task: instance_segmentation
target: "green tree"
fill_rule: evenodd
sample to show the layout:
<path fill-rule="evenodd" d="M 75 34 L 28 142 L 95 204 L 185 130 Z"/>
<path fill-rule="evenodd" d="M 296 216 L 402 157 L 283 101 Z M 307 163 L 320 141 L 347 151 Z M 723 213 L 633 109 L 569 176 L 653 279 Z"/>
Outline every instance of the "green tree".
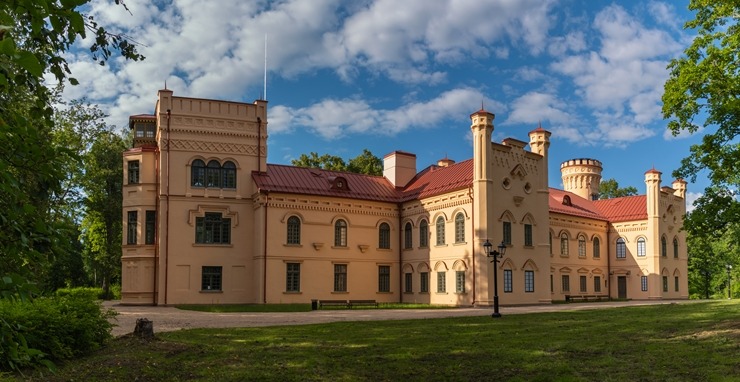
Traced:
<path fill-rule="evenodd" d="M 670 75 L 664 86 L 663 109 L 664 118 L 669 119 L 668 127 L 675 136 L 683 131 L 694 133 L 704 128 L 702 142 L 691 147 L 690 155 L 682 161 L 682 167 L 673 173 L 678 177 L 694 180 L 699 172 L 706 170 L 714 185 L 738 185 L 740 170 L 740 147 L 735 138 L 740 131 L 740 103 L 736 102 L 740 94 L 740 28 L 737 24 L 740 3 L 727 0 L 691 0 L 689 9 L 695 11 L 695 18 L 685 23 L 684 28 L 695 30 L 697 35 L 681 57 L 672 60 L 669 65 Z"/>
<path fill-rule="evenodd" d="M 87 267 L 94 277 L 95 285 L 102 287 L 106 296 L 110 296 L 110 285 L 120 281 L 120 266 L 122 235 L 122 214 L 121 210 L 122 200 L 123 172 L 121 154 L 128 146 L 125 140 L 119 135 L 109 131 L 98 135 L 84 159 L 85 165 L 85 172 L 82 183 L 85 194 L 85 215 L 82 222 L 82 233 L 85 263 Z"/>
<path fill-rule="evenodd" d="M 737 138 L 740 131 L 740 29 L 738 22 L 740 3 L 728 0 L 691 0 L 688 8 L 696 13 L 693 19 L 685 23 L 684 28 L 695 32 L 696 36 L 681 56 L 672 60 L 668 66 L 670 73 L 664 87 L 662 115 L 668 120 L 668 127 L 673 134 L 702 132 L 703 136 L 701 142 L 691 146 L 689 155 L 681 161 L 681 167 L 674 172 L 675 177 L 694 181 L 699 173 L 706 174 L 711 183 L 684 222 L 690 242 L 701 243 L 695 251 L 690 248 L 690 266 L 692 256 L 707 255 L 695 261 L 714 270 L 712 274 L 718 278 L 716 270 L 726 262 L 733 262 L 738 269 L 738 257 L 724 256 L 729 250 L 730 246 L 710 253 L 702 249 L 710 242 L 713 246 L 724 241 L 731 243 L 733 248 L 739 248 L 737 230 L 740 220 L 740 212 L 734 192 L 740 185 L 740 143 Z M 700 279 L 702 275 L 693 274 L 693 279 Z M 698 272 L 699 268 L 693 267 L 690 272 Z"/>
<path fill-rule="evenodd" d="M 618 183 L 615 179 L 611 178 L 606 180 L 601 181 L 599 188 L 599 199 L 607 199 L 620 197 L 637 195 L 638 192 L 636 188 L 632 186 L 629 186 L 624 188 L 620 188 Z"/>
<path fill-rule="evenodd" d="M 348 164 L 340 157 L 327 154 L 320 155 L 315 152 L 311 152 L 307 155 L 302 153 L 298 159 L 291 160 L 292 165 L 300 167 L 319 168 L 327 170 L 338 171 L 343 171 L 376 176 L 382 175 L 383 167 L 381 159 L 375 156 L 368 150 L 364 148 L 363 153 L 354 158 L 350 159 Z"/>
<path fill-rule="evenodd" d="M 350 159 L 347 167 L 347 171 L 370 175 L 381 176 L 383 172 L 383 165 L 382 160 L 374 155 L 368 149 L 363 149 L 363 153 L 354 158 Z"/>
<path fill-rule="evenodd" d="M 0 195 L 0 259 L 0 296 L 27 295 L 29 287 L 24 280 L 37 280 L 49 266 L 56 246 L 68 239 L 68 223 L 61 224 L 51 215 L 53 195 L 61 195 L 65 177 L 63 167 L 74 154 L 71 150 L 55 142 L 52 135 L 53 113 L 51 106 L 52 94 L 43 78 L 45 72 L 51 73 L 61 85 L 68 82 L 75 84 L 65 59 L 67 51 L 90 33 L 94 35 L 90 49 L 95 60 L 102 64 L 116 52 L 128 59 L 138 60 L 143 58 L 124 36 L 109 33 L 92 19 L 78 11 L 90 0 L 9 0 L 0 2 Z"/>
<path fill-rule="evenodd" d="M 318 168 L 335 171 L 346 171 L 347 165 L 341 157 L 325 154 L 320 156 L 315 152 L 311 152 L 307 155 L 305 154 L 301 154 L 298 159 L 291 160 L 291 164 L 298 167 Z"/>

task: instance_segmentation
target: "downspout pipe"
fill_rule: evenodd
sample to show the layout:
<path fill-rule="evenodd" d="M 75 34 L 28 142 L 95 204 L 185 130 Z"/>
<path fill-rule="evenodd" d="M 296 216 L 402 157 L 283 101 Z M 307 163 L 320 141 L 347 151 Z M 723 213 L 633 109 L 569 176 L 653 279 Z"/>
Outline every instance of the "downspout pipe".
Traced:
<path fill-rule="evenodd" d="M 157 228 L 155 232 L 154 259 L 153 287 L 152 302 L 153 307 L 158 305 L 158 279 L 159 245 L 161 241 L 159 237 L 159 229 Z M 158 181 L 160 173 L 160 151 L 158 146 L 155 155 L 155 180 L 155 195 L 156 199 L 155 208 L 155 227 L 159 227 L 160 217 L 160 210 L 161 200 L 159 196 L 160 188 L 160 182 Z"/>
<path fill-rule="evenodd" d="M 263 303 L 266 304 L 267 302 L 267 241 L 268 233 L 267 235 L 268 227 L 268 211 L 269 191 L 265 190 L 264 193 L 265 197 L 264 208 L 264 226 L 263 249 L 263 256 L 264 260 L 263 269 Z"/>
<path fill-rule="evenodd" d="M 165 245 L 164 289 L 164 305 L 167 305 L 168 289 L 168 271 L 169 249 L 169 239 L 170 217 L 170 207 L 169 202 L 170 188 L 169 190 L 170 182 L 170 148 L 171 144 L 170 140 L 171 114 L 171 110 L 167 108 L 167 135 L 166 133 L 167 140 L 166 144 L 167 160 L 166 168 L 167 173 L 166 177 L 165 194 L 167 208 L 166 213 Z"/>
<path fill-rule="evenodd" d="M 403 304 L 404 283 L 405 283 L 403 271 L 403 256 L 404 246 L 403 248 L 405 231 L 402 224 L 402 203 L 398 203 L 397 207 L 399 213 L 398 217 L 399 231 L 399 286 L 399 297 L 398 302 Z"/>
<path fill-rule="evenodd" d="M 475 208 L 471 208 L 471 214 L 472 240 L 471 246 L 472 262 L 471 269 L 472 267 L 472 279 L 473 283 L 472 290 L 473 293 L 472 298 L 472 304 L 474 307 L 476 300 L 476 292 L 477 288 L 476 279 L 476 269 L 475 265 L 476 251 L 476 246 L 475 213 Z M 468 194 L 471 201 L 471 206 L 474 206 L 473 188 L 470 188 Z"/>

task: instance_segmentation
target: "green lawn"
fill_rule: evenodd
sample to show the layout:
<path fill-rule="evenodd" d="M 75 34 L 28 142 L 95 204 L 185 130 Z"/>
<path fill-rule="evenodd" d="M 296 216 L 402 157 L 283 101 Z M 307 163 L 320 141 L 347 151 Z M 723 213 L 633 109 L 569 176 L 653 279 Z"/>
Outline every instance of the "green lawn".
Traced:
<path fill-rule="evenodd" d="M 314 325 L 237 329 L 198 329 L 158 334 L 156 340 L 148 343 L 131 337 L 115 339 L 107 348 L 89 357 L 61 367 L 56 376 L 45 376 L 37 380 L 64 381 L 173 381 L 196 380 L 235 381 L 253 380 L 268 381 L 342 380 L 348 381 L 419 380 L 425 381 L 478 380 L 563 381 L 721 381 L 740 380 L 740 301 L 712 301 L 692 304 L 674 304 L 571 312 L 509 315 L 499 319 L 484 317 L 368 322 L 346 322 Z"/>

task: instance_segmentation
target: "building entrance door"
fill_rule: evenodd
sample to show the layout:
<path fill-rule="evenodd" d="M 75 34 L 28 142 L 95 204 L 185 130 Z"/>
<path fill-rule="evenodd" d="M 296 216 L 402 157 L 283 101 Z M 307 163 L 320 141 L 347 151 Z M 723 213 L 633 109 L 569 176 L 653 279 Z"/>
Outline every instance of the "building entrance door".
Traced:
<path fill-rule="evenodd" d="M 621 299 L 626 299 L 627 297 L 627 287 L 626 276 L 619 276 L 617 277 L 618 285 L 618 298 Z"/>

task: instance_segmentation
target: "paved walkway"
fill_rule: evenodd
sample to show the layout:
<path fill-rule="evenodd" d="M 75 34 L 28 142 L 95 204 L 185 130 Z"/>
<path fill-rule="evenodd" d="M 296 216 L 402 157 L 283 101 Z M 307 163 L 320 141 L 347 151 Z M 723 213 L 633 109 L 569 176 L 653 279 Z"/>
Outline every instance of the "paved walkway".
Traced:
<path fill-rule="evenodd" d="M 214 313 L 180 310 L 173 307 L 135 306 L 120 305 L 115 301 L 104 302 L 104 306 L 112 308 L 120 314 L 113 320 L 115 326 L 112 332 L 114 336 L 119 336 L 132 332 L 137 318 L 146 318 L 153 321 L 155 333 L 192 328 L 218 328 L 296 325 L 348 321 L 371 321 L 438 318 L 472 316 L 486 316 L 492 313 L 492 308 L 423 309 L 397 309 L 321 310 L 306 312 L 274 313 Z M 527 306 L 511 306 L 501 307 L 500 312 L 504 317 L 516 314 L 597 309 L 613 308 L 631 306 L 695 302 L 700 300 L 638 301 L 553 304 Z"/>

